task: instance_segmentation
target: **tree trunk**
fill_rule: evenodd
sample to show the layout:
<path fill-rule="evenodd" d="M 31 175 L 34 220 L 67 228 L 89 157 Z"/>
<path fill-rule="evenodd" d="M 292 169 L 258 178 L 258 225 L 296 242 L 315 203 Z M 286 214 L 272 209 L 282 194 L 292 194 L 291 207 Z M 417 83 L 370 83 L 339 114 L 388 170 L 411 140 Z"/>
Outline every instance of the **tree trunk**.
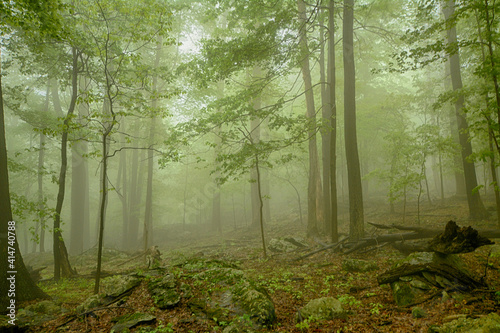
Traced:
<path fill-rule="evenodd" d="M 330 147 L 329 160 L 330 164 L 329 168 L 330 172 L 330 185 L 328 186 L 330 190 L 330 225 L 329 229 L 332 242 L 338 242 L 338 206 L 337 201 L 336 150 L 336 127 L 337 123 L 336 119 L 337 115 L 336 106 L 336 76 L 335 53 L 335 23 L 334 18 L 335 4 L 334 0 L 330 0 L 329 3 L 328 30 L 329 30 L 328 49 L 327 77 L 328 83 L 327 96 L 330 112 L 330 126 L 331 128 L 329 149 Z"/>
<path fill-rule="evenodd" d="M 354 0 L 344 0 L 343 45 L 344 77 L 344 118 L 346 157 L 348 176 L 349 200 L 350 224 L 350 240 L 357 240 L 364 236 L 364 223 L 363 202 L 361 178 L 359 158 L 358 153 L 356 127 L 355 74 L 355 69 L 353 43 L 353 21 L 354 17 L 353 12 Z"/>
<path fill-rule="evenodd" d="M 135 249 L 138 237 L 139 224 L 140 196 L 138 183 L 139 167 L 139 152 L 137 149 L 133 149 L 131 159 L 130 183 L 129 190 L 130 193 L 128 197 L 129 202 L 128 205 L 129 209 L 128 240 L 128 249 Z"/>
<path fill-rule="evenodd" d="M 155 141 L 155 134 L 157 117 L 153 114 L 151 120 L 149 138 L 148 163 L 147 167 L 148 171 L 147 176 L 146 201 L 145 206 L 144 233 L 144 252 L 154 243 L 153 234 L 153 174 L 154 156 L 152 148 Z M 158 70 L 160 61 L 162 54 L 162 38 L 161 35 L 158 39 L 155 61 L 154 68 L 155 72 Z M 158 75 L 153 75 L 153 84 L 152 88 L 155 95 L 158 93 Z M 158 103 L 158 98 L 154 97 L 152 101 L 152 108 L 154 113 L 157 113 Z"/>
<path fill-rule="evenodd" d="M 77 80 L 78 76 L 78 56 L 77 51 L 74 47 L 72 50 L 73 56 L 72 81 L 72 94 L 69 108 L 64 120 L 61 144 L 61 164 L 59 177 L 58 181 L 59 185 L 56 206 L 53 229 L 53 242 L 54 264 L 54 280 L 57 281 L 61 278 L 61 271 L 63 277 L 67 277 L 76 275 L 76 273 L 71 267 L 60 227 L 62 206 L 64 201 L 67 165 L 67 153 L 68 131 L 69 125 L 76 106 L 76 101 L 78 94 L 78 84 Z"/>
<path fill-rule="evenodd" d="M 317 201 L 317 190 L 318 168 L 318 156 L 316 138 L 316 118 L 311 76 L 309 62 L 309 52 L 307 43 L 306 28 L 307 20 L 305 4 L 303 0 L 297 0 L 300 26 L 299 36 L 300 55 L 301 69 L 305 87 L 306 107 L 306 114 L 308 121 L 309 151 L 309 168 L 308 191 L 308 212 L 307 235 L 312 236 L 318 235 L 317 222 L 317 213 L 316 209 Z"/>
<path fill-rule="evenodd" d="M 330 146 L 331 142 L 331 129 L 329 128 L 331 120 L 331 115 L 330 96 L 327 91 L 327 87 L 325 63 L 325 46 L 323 14 L 323 10 L 321 9 L 319 24 L 320 26 L 320 56 L 319 60 L 320 68 L 320 78 L 322 109 L 322 114 L 323 126 L 321 131 L 322 145 L 322 167 L 323 176 L 322 180 L 323 184 L 323 198 L 324 228 L 325 234 L 330 236 L 332 234 L 331 215 L 331 193 L 330 188 L 331 184 L 330 180 L 331 172 L 331 165 L 330 158 L 331 150 Z"/>
<path fill-rule="evenodd" d="M 38 203 L 38 220 L 36 224 L 35 231 L 35 235 L 39 235 L 39 246 L 40 252 L 45 252 L 45 213 L 46 215 L 44 200 L 43 182 L 44 168 L 45 146 L 46 136 L 40 131 L 39 138 L 39 151 L 37 171 L 38 195 L 37 199 Z M 46 93 L 45 107 L 44 105 L 45 112 L 48 112 L 49 108 L 49 102 L 50 86 L 48 83 Z M 33 244 L 33 252 L 36 252 L 36 246 L 37 242 L 35 241 Z"/>
<path fill-rule="evenodd" d="M 15 303 L 32 300 L 39 298 L 50 298 L 32 280 L 24 264 L 22 256 L 17 242 L 15 238 L 15 223 L 12 217 L 12 212 L 10 199 L 5 132 L 4 112 L 3 103 L 2 84 L 0 75 L 0 210 L 2 213 L 0 215 L 0 241 L 0 289 L 2 292 L 0 295 L 0 313 L 14 314 L 9 319 L 15 318 L 15 312 L 19 305 Z M 11 277 L 14 277 L 15 283 L 15 295 L 11 294 Z"/>
<path fill-rule="evenodd" d="M 252 228 L 258 229 L 260 225 L 260 207 L 259 188 L 259 184 L 257 183 L 258 177 L 257 170 L 257 166 L 254 166 L 251 170 L 251 196 L 252 218 Z M 261 121 L 258 117 L 254 117 L 251 121 L 250 127 L 251 131 L 250 135 L 252 143 L 256 145 L 259 144 L 261 137 L 261 127 L 260 125 Z M 261 75 L 261 70 L 259 66 L 254 66 L 252 74 L 250 78 L 251 82 L 258 80 Z M 253 98 L 253 109 L 258 111 L 261 107 L 261 102 L 262 102 L 260 94 Z"/>
<path fill-rule="evenodd" d="M 455 104 L 455 110 L 459 132 L 459 139 L 461 147 L 462 161 L 464 172 L 466 189 L 466 193 L 469 209 L 469 214 L 471 219 L 484 219 L 489 215 L 482 202 L 479 192 L 475 190 L 477 186 L 477 181 L 474 163 L 468 161 L 468 157 L 472 154 L 472 146 L 470 140 L 468 129 L 468 124 L 463 110 L 464 104 L 464 95 L 460 92 Z M 456 53 L 449 55 L 450 70 L 452 85 L 454 91 L 460 91 L 462 86 L 459 55 L 458 50 Z M 454 14 L 455 8 L 455 4 L 454 0 L 447 0 L 442 9 L 446 20 L 449 20 Z M 447 31 L 448 44 L 452 45 L 456 45 L 457 41 L 456 28 L 453 24 Z"/>
<path fill-rule="evenodd" d="M 72 175 L 71 198 L 71 223 L 70 246 L 70 254 L 75 255 L 82 253 L 84 249 L 84 244 L 88 236 L 89 222 L 89 203 L 87 202 L 89 189 L 88 184 L 88 169 L 86 157 L 85 157 L 88 152 L 88 146 L 86 141 L 78 140 L 73 143 L 72 150 Z M 84 103 L 79 105 L 79 120 L 80 124 L 84 124 L 83 118 L 88 116 L 88 105 Z M 86 88 L 86 80 L 80 77 L 80 87 Z"/>

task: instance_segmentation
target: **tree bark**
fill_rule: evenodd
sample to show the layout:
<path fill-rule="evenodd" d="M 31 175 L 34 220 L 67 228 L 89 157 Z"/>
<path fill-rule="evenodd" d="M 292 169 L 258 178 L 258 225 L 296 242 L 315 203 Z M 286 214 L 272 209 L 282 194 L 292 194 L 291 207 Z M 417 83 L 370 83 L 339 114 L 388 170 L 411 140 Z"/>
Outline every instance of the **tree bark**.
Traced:
<path fill-rule="evenodd" d="M 328 54 L 327 73 L 328 87 L 327 91 L 328 107 L 330 110 L 330 126 L 331 128 L 329 149 L 330 147 L 329 160 L 330 164 L 329 168 L 330 174 L 329 178 L 330 182 L 329 186 L 327 186 L 330 190 L 330 225 L 329 229 L 331 233 L 330 235 L 332 242 L 338 242 L 338 214 L 336 168 L 336 141 L 337 128 L 336 92 L 336 76 L 335 53 L 335 25 L 334 18 L 335 4 L 334 0 L 330 0 L 329 3 L 328 26 L 329 35 L 328 42 Z"/>
<path fill-rule="evenodd" d="M 148 161 L 147 170 L 148 168 L 145 210 L 144 229 L 144 251 L 147 251 L 152 244 L 154 244 L 153 221 L 153 174 L 154 156 L 152 148 L 155 141 L 155 134 L 157 117 L 153 114 L 151 120 L 150 127 L 149 140 Z M 162 53 L 162 38 L 158 37 L 154 69 L 155 73 L 158 69 Z M 158 95 L 158 77 L 156 73 L 153 77 L 153 93 Z M 158 106 L 158 98 L 154 97 L 152 101 L 152 107 L 153 113 L 156 113 Z"/>
<path fill-rule="evenodd" d="M 301 69 L 304 82 L 304 88 L 306 100 L 306 116 L 308 120 L 309 154 L 309 167 L 308 190 L 308 211 L 307 236 L 314 236 L 318 235 L 317 222 L 317 212 L 316 208 L 317 202 L 317 192 L 318 166 L 318 157 L 316 137 L 316 115 L 315 110 L 311 76 L 309 62 L 309 52 L 307 42 L 306 30 L 307 20 L 305 4 L 303 0 L 297 0 L 300 26 L 299 34 L 300 40 L 299 39 L 300 55 Z"/>
<path fill-rule="evenodd" d="M 354 0 L 344 0 L 343 45 L 344 79 L 344 118 L 346 159 L 348 174 L 349 201 L 350 223 L 350 231 L 349 233 L 351 240 L 357 240 L 364 236 L 364 222 L 363 201 L 362 188 L 356 129 L 355 70 L 353 43 Z"/>
<path fill-rule="evenodd" d="M 72 95 L 68 111 L 64 119 L 61 143 L 61 164 L 59 177 L 58 181 L 59 185 L 56 206 L 53 229 L 53 242 L 54 264 L 54 280 L 58 281 L 61 276 L 66 277 L 76 275 L 76 273 L 71 267 L 60 227 L 61 217 L 61 213 L 65 195 L 65 189 L 67 165 L 67 154 L 68 130 L 76 105 L 76 101 L 78 93 L 78 84 L 77 80 L 78 76 L 78 56 L 76 48 L 73 47 L 72 51 L 73 55 L 72 76 Z"/>
<path fill-rule="evenodd" d="M 5 134 L 5 125 L 1 76 L 0 74 L 0 210 L 2 213 L 0 215 L 0 289 L 2 292 L 0 295 L 0 313 L 7 313 L 10 311 L 7 307 L 11 305 L 14 299 L 14 311 L 19 306 L 15 303 L 42 298 L 50 298 L 32 280 L 24 264 L 18 243 L 15 239 L 15 225 L 13 221 L 10 198 L 8 172 L 7 159 L 7 150 Z M 9 279 L 13 275 L 15 278 L 15 296 L 9 297 L 10 288 L 11 284 Z M 14 261 L 9 262 L 12 254 Z M 13 243 L 10 242 L 14 239 Z"/>
<path fill-rule="evenodd" d="M 449 55 L 450 71 L 453 90 L 460 92 L 455 103 L 455 110 L 459 132 L 459 139 L 461 147 L 462 161 L 464 172 L 466 189 L 466 193 L 469 209 L 469 215 L 471 219 L 484 219 L 489 215 L 485 208 L 481 199 L 479 191 L 476 191 L 477 183 L 476 173 L 474 163 L 468 161 L 468 157 L 472 154 L 472 147 L 468 130 L 468 124 L 463 110 L 465 101 L 463 93 L 461 92 L 462 84 L 459 55 L 459 50 Z M 442 9 L 445 19 L 448 20 L 454 15 L 455 7 L 455 0 L 447 0 Z M 456 26 L 453 24 L 447 31 L 447 38 L 448 44 L 452 46 L 457 45 Z"/>
<path fill-rule="evenodd" d="M 330 95 L 327 91 L 328 83 L 326 78 L 325 59 L 325 42 L 324 31 L 323 10 L 321 9 L 319 24 L 320 26 L 320 59 L 319 57 L 320 73 L 321 99 L 322 103 L 322 128 L 321 132 L 322 144 L 322 167 L 323 179 L 322 177 L 324 223 L 324 228 L 325 234 L 330 236 L 332 234 L 331 215 L 331 193 L 330 188 L 331 184 L 330 180 L 331 172 L 331 165 L 330 158 L 331 150 L 330 146 L 331 142 L 331 131 L 330 127 L 331 117 Z"/>

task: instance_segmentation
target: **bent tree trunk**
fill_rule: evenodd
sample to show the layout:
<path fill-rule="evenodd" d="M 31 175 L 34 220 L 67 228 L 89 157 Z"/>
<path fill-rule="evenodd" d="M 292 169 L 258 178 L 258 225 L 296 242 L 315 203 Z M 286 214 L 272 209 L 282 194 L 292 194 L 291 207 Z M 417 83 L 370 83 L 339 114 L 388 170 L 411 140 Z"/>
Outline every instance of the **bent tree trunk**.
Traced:
<path fill-rule="evenodd" d="M 63 130 L 61 142 L 61 164 L 59 178 L 59 184 L 53 230 L 53 242 L 54 264 L 54 280 L 58 281 L 61 276 L 66 277 L 76 275 L 69 262 L 67 250 L 62 237 L 60 226 L 61 218 L 61 214 L 65 193 L 65 188 L 67 165 L 67 154 L 68 128 L 75 109 L 78 90 L 78 85 L 77 81 L 78 73 L 78 54 L 76 48 L 72 48 L 73 57 L 72 80 L 72 95 L 69 108 L 63 124 Z"/>

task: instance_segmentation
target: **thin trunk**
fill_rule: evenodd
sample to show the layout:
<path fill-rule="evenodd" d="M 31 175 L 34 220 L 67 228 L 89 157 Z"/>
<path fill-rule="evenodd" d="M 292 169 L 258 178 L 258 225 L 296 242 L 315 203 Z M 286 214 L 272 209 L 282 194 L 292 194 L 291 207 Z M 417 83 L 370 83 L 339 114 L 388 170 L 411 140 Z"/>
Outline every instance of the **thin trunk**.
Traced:
<path fill-rule="evenodd" d="M 153 226 L 153 174 L 154 156 L 152 148 L 155 141 L 155 134 L 157 117 L 153 115 L 151 118 L 149 138 L 148 162 L 147 169 L 148 169 L 147 176 L 146 201 L 145 206 L 144 233 L 144 252 L 154 243 L 153 235 L 154 237 Z M 162 38 L 161 35 L 158 39 L 155 61 L 154 67 L 155 71 L 158 70 L 160 61 L 162 54 Z M 155 96 L 158 94 L 158 75 L 153 75 L 153 84 L 152 89 Z M 157 113 L 158 103 L 158 98 L 154 97 L 152 101 L 152 108 L 154 113 Z"/>
<path fill-rule="evenodd" d="M 317 222 L 317 212 L 316 208 L 317 202 L 317 193 L 318 167 L 318 156 L 316 138 L 316 114 L 315 110 L 311 76 L 309 62 L 309 52 L 307 42 L 306 30 L 307 20 L 305 4 L 303 0 L 297 0 L 300 25 L 299 33 L 300 37 L 299 43 L 300 49 L 300 55 L 301 69 L 304 82 L 304 88 L 306 100 L 306 116 L 308 120 L 309 154 L 309 167 L 308 190 L 308 212 L 307 235 L 312 236 L 318 235 Z"/>
<path fill-rule="evenodd" d="M 350 226 L 350 230 L 349 234 L 352 241 L 356 241 L 364 236 L 364 224 L 363 201 L 361 177 L 357 141 L 356 127 L 355 74 L 355 69 L 353 41 L 354 0 L 344 0 L 343 45 L 344 77 L 344 119 L 346 156 L 348 176 L 349 198 Z"/>
<path fill-rule="evenodd" d="M 330 127 L 331 127 L 329 148 L 330 148 L 329 158 L 330 180 L 330 210 L 331 220 L 329 221 L 331 234 L 330 234 L 332 242 L 338 242 L 338 205 L 337 200 L 336 151 L 337 120 L 336 101 L 336 76 L 335 53 L 335 25 L 334 18 L 335 4 L 334 0 L 329 0 L 329 16 L 328 27 L 329 33 L 328 46 L 328 62 L 327 66 L 328 82 L 328 90 L 327 90 L 330 113 Z"/>
<path fill-rule="evenodd" d="M 120 155 L 119 164 L 121 172 L 121 177 L 122 178 L 118 177 L 117 183 L 121 185 L 121 193 L 119 193 L 122 205 L 122 249 L 125 250 L 129 249 L 128 239 L 129 239 L 128 231 L 130 218 L 128 207 L 128 199 L 130 195 L 128 189 L 128 183 L 127 178 L 128 174 L 127 163 L 127 154 L 125 149 L 119 153 Z"/>
<path fill-rule="evenodd" d="M 319 60 L 320 68 L 321 94 L 323 126 L 321 133 L 322 143 L 323 189 L 323 200 L 324 226 L 325 234 L 330 235 L 332 234 L 331 215 L 331 193 L 330 188 L 331 184 L 330 180 L 331 172 L 331 165 L 330 158 L 331 150 L 330 146 L 331 142 L 331 131 L 330 127 L 331 117 L 330 95 L 327 91 L 327 87 L 325 63 L 325 46 L 323 14 L 323 9 L 321 9 L 319 25 L 320 23 L 320 56 Z"/>
<path fill-rule="evenodd" d="M 466 193 L 468 202 L 470 218 L 479 220 L 485 218 L 489 215 L 484 206 L 479 193 L 476 189 L 477 185 L 477 180 L 475 168 L 473 162 L 469 162 L 468 157 L 473 153 L 468 130 L 468 124 L 463 110 L 465 101 L 463 93 L 460 93 L 455 103 L 455 109 L 459 132 L 459 138 L 461 147 L 462 159 L 462 163 L 464 170 Z M 449 55 L 450 70 L 452 85 L 454 91 L 461 91 L 462 87 L 462 82 L 460 68 L 459 52 Z M 448 20 L 454 15 L 455 7 L 455 0 L 447 0 L 442 9 L 446 20 Z M 456 28 L 453 24 L 447 31 L 447 37 L 449 45 L 455 45 L 457 42 Z"/>
<path fill-rule="evenodd" d="M 76 274 L 70 265 L 66 248 L 62 236 L 60 227 L 62 206 L 64 201 L 67 164 L 67 153 L 68 129 L 75 109 L 78 92 L 78 57 L 77 50 L 73 47 L 72 51 L 73 55 L 72 82 L 72 94 L 70 103 L 67 114 L 64 119 L 61 143 L 61 164 L 59 177 L 58 181 L 59 185 L 56 206 L 53 229 L 53 242 L 54 264 L 54 280 L 59 281 L 62 272 L 63 277 L 71 276 Z"/>
<path fill-rule="evenodd" d="M 135 249 L 137 240 L 137 236 L 139 223 L 139 206 L 140 202 L 138 202 L 140 195 L 138 189 L 139 160 L 139 152 L 136 148 L 132 151 L 131 162 L 130 181 L 128 201 L 129 212 L 128 239 L 128 249 Z"/>
<path fill-rule="evenodd" d="M 35 235 L 39 235 L 39 244 L 40 252 L 45 252 L 45 208 L 44 199 L 43 182 L 44 166 L 45 148 L 45 144 L 46 138 L 42 131 L 39 135 L 39 151 L 37 172 L 38 192 L 38 217 L 39 221 L 37 221 L 35 231 Z M 44 108 L 45 112 L 48 112 L 49 108 L 49 101 L 50 87 L 51 86 L 47 85 L 45 105 Z M 36 240 L 33 247 L 33 252 L 36 252 Z"/>

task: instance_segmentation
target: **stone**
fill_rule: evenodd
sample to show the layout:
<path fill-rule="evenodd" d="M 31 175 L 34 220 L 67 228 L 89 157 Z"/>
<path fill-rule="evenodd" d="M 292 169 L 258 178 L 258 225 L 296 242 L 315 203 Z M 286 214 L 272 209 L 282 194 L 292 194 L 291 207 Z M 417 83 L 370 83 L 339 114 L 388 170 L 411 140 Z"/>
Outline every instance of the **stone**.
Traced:
<path fill-rule="evenodd" d="M 291 252 L 296 250 L 300 248 L 304 248 L 308 246 L 308 245 L 304 239 L 300 237 L 287 237 L 283 238 L 276 239 L 276 238 L 270 240 L 268 247 L 270 251 L 281 253 Z"/>
<path fill-rule="evenodd" d="M 500 333 L 500 316 L 495 313 L 491 313 L 486 316 L 476 319 L 469 318 L 463 317 L 456 319 L 450 322 L 446 323 L 439 327 L 433 327 L 429 328 L 429 332 L 434 333 Z"/>
<path fill-rule="evenodd" d="M 427 312 L 423 309 L 420 307 L 414 307 L 412 310 L 412 314 L 413 318 L 423 318 L 427 317 Z"/>
<path fill-rule="evenodd" d="M 155 304 L 157 306 L 161 309 L 171 308 L 177 305 L 180 301 L 180 295 L 177 289 L 177 281 L 172 274 L 167 274 L 161 277 L 152 279 L 148 282 L 148 289 Z"/>
<path fill-rule="evenodd" d="M 306 319 L 325 320 L 339 319 L 343 319 L 347 318 L 347 312 L 343 309 L 342 304 L 339 300 L 332 297 L 322 297 L 324 298 L 313 299 L 305 306 L 297 312 L 296 317 L 296 321 L 299 322 Z"/>
<path fill-rule="evenodd" d="M 108 296 L 113 298 L 121 295 L 129 291 L 139 285 L 141 281 L 139 277 L 131 275 L 117 275 L 109 277 L 102 280 L 102 291 Z"/>
<path fill-rule="evenodd" d="M 137 313 L 133 313 L 135 314 L 130 314 L 115 318 L 112 321 L 117 323 L 111 328 L 110 333 L 122 333 L 129 332 L 129 329 L 139 324 L 148 323 L 153 321 L 157 318 L 151 314 Z"/>
<path fill-rule="evenodd" d="M 200 272 L 192 275 L 193 283 L 206 293 L 202 298 L 192 297 L 188 300 L 188 305 L 193 313 L 199 317 L 203 317 L 220 322 L 230 322 L 237 325 L 231 329 L 238 329 L 242 332 L 247 332 L 251 329 L 256 329 L 265 325 L 270 325 L 276 320 L 274 305 L 266 291 L 262 288 L 256 286 L 254 282 L 247 278 L 242 271 L 227 263 L 221 262 L 207 261 L 204 270 L 198 262 L 197 268 Z"/>
<path fill-rule="evenodd" d="M 378 269 L 377 263 L 364 260 L 356 259 L 347 259 L 342 262 L 342 269 L 348 272 L 364 272 L 373 271 Z"/>
<path fill-rule="evenodd" d="M 79 313 L 84 313 L 89 311 L 92 309 L 102 305 L 104 302 L 103 295 L 95 294 L 97 295 L 93 295 L 86 299 L 83 303 L 76 307 L 76 312 Z"/>

